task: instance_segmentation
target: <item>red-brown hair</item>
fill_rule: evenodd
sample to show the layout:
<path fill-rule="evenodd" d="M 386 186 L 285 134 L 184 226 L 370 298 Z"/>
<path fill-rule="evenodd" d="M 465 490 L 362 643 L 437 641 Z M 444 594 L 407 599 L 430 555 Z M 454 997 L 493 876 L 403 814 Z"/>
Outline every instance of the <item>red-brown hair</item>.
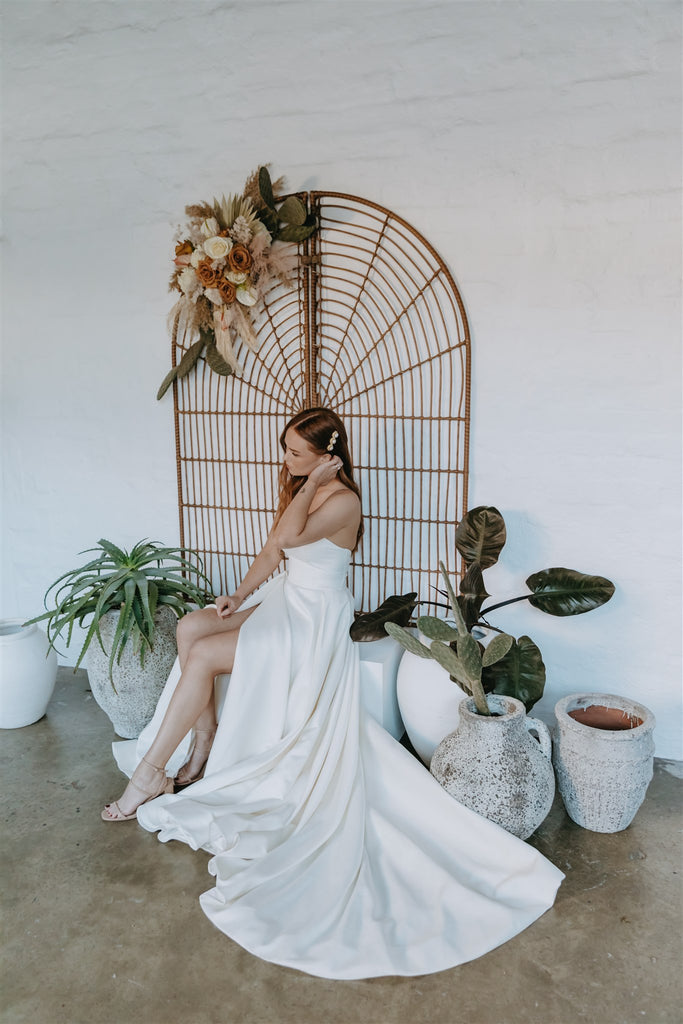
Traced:
<path fill-rule="evenodd" d="M 304 439 L 314 451 L 322 455 L 328 453 L 341 460 L 342 466 L 338 473 L 338 480 L 360 498 L 360 490 L 353 477 L 353 466 L 349 449 L 347 433 L 339 416 L 330 410 L 320 407 L 313 407 L 296 414 L 286 425 L 280 436 L 280 444 L 284 453 L 286 449 L 285 438 L 288 430 L 292 429 Z M 275 522 L 276 524 L 296 494 L 305 483 L 306 477 L 293 477 L 283 462 L 279 477 L 279 499 Z M 354 551 L 363 535 L 363 522 L 361 517 Z M 332 448 L 328 449 L 335 433 L 337 435 Z"/>

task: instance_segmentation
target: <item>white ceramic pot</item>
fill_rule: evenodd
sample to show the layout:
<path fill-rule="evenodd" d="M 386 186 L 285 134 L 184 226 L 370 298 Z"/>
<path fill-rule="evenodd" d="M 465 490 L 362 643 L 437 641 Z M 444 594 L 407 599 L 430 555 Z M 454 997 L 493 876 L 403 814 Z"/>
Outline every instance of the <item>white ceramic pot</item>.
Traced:
<path fill-rule="evenodd" d="M 402 720 L 411 743 L 424 764 L 428 766 L 435 749 L 441 740 L 456 728 L 459 720 L 458 706 L 467 695 L 450 677 L 446 671 L 436 661 L 422 658 L 406 650 L 401 659 L 397 676 L 397 696 Z"/>
<path fill-rule="evenodd" d="M 177 617 L 169 607 L 161 606 L 155 616 L 155 633 L 153 650 L 146 652 L 143 668 L 130 640 L 125 646 L 120 663 L 115 662 L 113 668 L 113 687 L 109 675 L 109 654 L 119 618 L 119 612 L 107 612 L 100 621 L 100 629 L 106 654 L 95 637 L 87 651 L 87 668 L 89 681 L 94 698 L 110 719 L 117 734 L 124 738 L 137 738 L 152 717 L 164 686 L 177 655 L 176 632 Z"/>
<path fill-rule="evenodd" d="M 644 799 L 653 771 L 655 717 L 643 704 L 610 693 L 570 694 L 555 705 L 556 722 L 554 756 L 558 787 L 568 814 L 578 824 L 591 831 L 609 833 L 621 831 L 629 826 Z"/>
<path fill-rule="evenodd" d="M 540 721 L 526 716 L 524 704 L 515 698 L 489 693 L 487 702 L 493 716 L 478 715 L 473 698 L 468 698 L 461 703 L 459 727 L 440 743 L 432 758 L 430 771 L 445 789 L 461 803 L 498 824 L 521 839 L 525 839 L 535 831 L 549 813 L 555 793 L 555 782 L 551 759 L 551 739 L 547 727 Z M 538 741 L 529 734 L 532 730 L 538 733 Z"/>
<path fill-rule="evenodd" d="M 54 689 L 57 671 L 57 656 L 54 649 L 50 649 L 46 634 L 35 624 L 23 627 L 21 619 L 2 619 L 0 623 L 0 728 L 21 728 L 43 718 Z"/>

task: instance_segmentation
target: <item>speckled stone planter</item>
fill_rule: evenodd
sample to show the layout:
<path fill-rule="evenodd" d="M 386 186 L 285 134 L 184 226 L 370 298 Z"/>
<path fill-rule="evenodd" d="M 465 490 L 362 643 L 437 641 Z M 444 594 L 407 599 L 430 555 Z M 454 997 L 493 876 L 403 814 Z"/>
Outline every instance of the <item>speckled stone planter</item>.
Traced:
<path fill-rule="evenodd" d="M 162 607 L 156 612 L 154 648 L 145 654 L 144 669 L 130 642 L 126 644 L 120 663 L 113 666 L 114 689 L 109 678 L 108 655 L 104 653 L 96 639 L 91 642 L 87 655 L 87 668 L 89 681 L 94 698 L 110 719 L 117 734 L 124 738 L 136 738 L 152 717 L 159 698 L 177 654 L 176 635 L 177 617 L 169 607 Z M 110 651 L 118 620 L 118 612 L 108 612 L 101 618 L 100 629 L 105 649 Z"/>
<path fill-rule="evenodd" d="M 538 827 L 550 811 L 555 791 L 555 781 L 551 761 L 551 743 L 549 731 L 544 723 L 526 716 L 524 704 L 515 698 L 491 694 L 486 698 L 493 715 L 489 717 L 477 714 L 473 698 L 467 698 L 461 702 L 459 710 L 460 718 L 458 728 L 440 742 L 432 758 L 430 771 L 445 789 L 460 802 L 522 839 L 528 838 Z M 530 729 L 538 733 L 538 741 L 530 735 Z"/>
<path fill-rule="evenodd" d="M 556 727 L 553 759 L 556 771 L 558 787 L 568 814 L 578 824 L 591 831 L 609 833 L 621 831 L 631 823 L 643 801 L 653 772 L 655 717 L 646 707 L 629 699 L 611 694 L 591 693 L 571 695 L 560 700 L 555 707 Z"/>

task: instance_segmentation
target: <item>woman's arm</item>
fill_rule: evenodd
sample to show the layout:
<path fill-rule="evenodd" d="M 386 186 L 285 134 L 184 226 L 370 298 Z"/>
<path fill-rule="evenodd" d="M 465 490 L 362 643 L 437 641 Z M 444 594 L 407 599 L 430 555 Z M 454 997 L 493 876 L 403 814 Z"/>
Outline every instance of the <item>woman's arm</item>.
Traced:
<path fill-rule="evenodd" d="M 237 611 L 243 602 L 252 592 L 274 572 L 282 558 L 281 550 L 275 540 L 271 531 L 264 547 L 254 560 L 244 578 L 232 595 L 224 595 L 217 598 L 216 603 L 218 615 L 224 618 Z"/>
<path fill-rule="evenodd" d="M 322 464 L 313 471 L 286 509 L 273 531 L 272 536 L 279 549 L 300 546 L 323 538 L 332 539 L 343 531 L 352 532 L 354 539 L 360 519 L 360 505 L 357 495 L 345 488 L 332 493 L 314 512 L 310 513 L 310 507 L 320 486 L 334 479 L 339 469 L 338 463 L 331 461 Z"/>

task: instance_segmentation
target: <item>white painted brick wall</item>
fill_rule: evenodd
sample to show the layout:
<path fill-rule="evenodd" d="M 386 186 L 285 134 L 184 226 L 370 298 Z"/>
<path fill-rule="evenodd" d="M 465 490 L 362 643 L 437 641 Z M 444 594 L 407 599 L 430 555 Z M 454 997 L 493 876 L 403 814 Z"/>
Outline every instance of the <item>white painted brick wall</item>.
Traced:
<path fill-rule="evenodd" d="M 556 563 L 605 574 L 617 582 L 617 595 L 608 606 L 580 619 L 553 620 L 524 606 L 510 609 L 500 623 L 535 636 L 548 663 L 549 683 L 539 713 L 547 718 L 560 695 L 590 687 L 642 699 L 658 715 L 657 748 L 660 756 L 680 757 L 680 378 L 680 9 L 669 2 L 300 2 L 4 2 L 2 6 L 5 68 L 3 394 L 4 497 L 2 615 L 30 615 L 38 611 L 44 587 L 102 535 L 126 544 L 145 536 L 176 543 L 177 522 L 171 402 L 153 399 L 168 362 L 166 286 L 172 235 L 186 203 L 238 188 L 257 163 L 270 159 L 295 188 L 337 189 L 374 199 L 406 218 L 434 244 L 451 268 L 464 296 L 473 333 L 474 358 L 471 504 L 497 504 L 511 533 L 503 564 L 488 576 L 497 596 L 514 596 L 527 573 Z"/>

